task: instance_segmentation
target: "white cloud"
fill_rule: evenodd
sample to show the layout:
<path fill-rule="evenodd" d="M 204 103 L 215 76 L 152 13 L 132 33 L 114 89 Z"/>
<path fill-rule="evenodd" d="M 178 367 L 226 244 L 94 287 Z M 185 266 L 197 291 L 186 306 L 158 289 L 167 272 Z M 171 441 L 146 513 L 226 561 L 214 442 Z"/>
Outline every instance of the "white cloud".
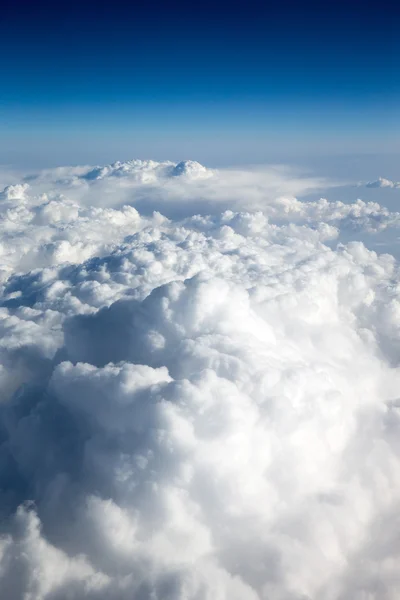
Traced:
<path fill-rule="evenodd" d="M 366 187 L 371 188 L 399 188 L 400 186 L 400 182 L 396 182 L 380 177 L 376 180 L 365 183 Z"/>
<path fill-rule="evenodd" d="M 394 600 L 399 596 L 399 544 L 395 534 L 400 497 L 399 382 L 400 287 L 398 265 L 391 255 L 377 255 L 358 241 L 327 247 L 344 230 L 373 232 L 398 225 L 398 215 L 375 203 L 300 200 L 292 196 L 323 184 L 280 168 L 255 172 L 208 172 L 195 163 L 174 164 L 134 161 L 95 169 L 87 167 L 49 171 L 3 194 L 1 213 L 3 274 L 0 318 L 0 584 L 8 600 L 122 599 L 195 600 L 363 600 L 367 598 Z M 152 209 L 165 206 L 169 219 Z M 133 204 L 120 207 L 122 195 Z M 149 203 L 144 215 L 137 208 Z"/>

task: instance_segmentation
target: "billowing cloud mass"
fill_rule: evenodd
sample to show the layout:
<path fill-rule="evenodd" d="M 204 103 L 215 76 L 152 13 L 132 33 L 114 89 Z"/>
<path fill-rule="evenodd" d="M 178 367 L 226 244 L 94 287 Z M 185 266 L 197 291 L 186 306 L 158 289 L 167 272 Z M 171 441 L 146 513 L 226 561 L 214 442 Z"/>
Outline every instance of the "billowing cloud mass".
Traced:
<path fill-rule="evenodd" d="M 61 168 L 29 176 L 4 188 L 0 201 L 1 260 L 0 355 L 0 597 L 12 600 L 396 600 L 400 595 L 399 503 L 400 499 L 400 285 L 398 264 L 390 254 L 376 254 L 359 241 L 358 233 L 398 228 L 400 214 L 373 202 L 346 203 L 304 199 L 310 191 L 328 194 L 333 183 L 282 168 L 215 171 L 190 161 L 177 164 L 134 161 L 102 167 Z M 355 239 L 345 244 L 339 242 L 342 231 L 353 232 Z"/>

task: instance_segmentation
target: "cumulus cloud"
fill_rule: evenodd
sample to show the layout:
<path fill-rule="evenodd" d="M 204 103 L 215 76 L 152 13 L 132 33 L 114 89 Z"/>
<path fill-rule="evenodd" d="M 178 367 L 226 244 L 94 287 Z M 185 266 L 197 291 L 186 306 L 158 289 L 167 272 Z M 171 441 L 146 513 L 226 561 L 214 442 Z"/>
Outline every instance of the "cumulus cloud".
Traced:
<path fill-rule="evenodd" d="M 369 188 L 400 188 L 400 182 L 396 182 L 380 177 L 376 180 L 372 181 L 366 183 L 365 186 Z"/>
<path fill-rule="evenodd" d="M 143 213 L 147 214 L 155 209 L 175 218 L 189 216 L 196 212 L 207 214 L 218 203 L 221 209 L 244 208 L 259 208 L 265 205 L 266 201 L 283 195 L 298 196 L 314 190 L 323 189 L 336 184 L 325 179 L 306 175 L 296 170 L 281 165 L 238 169 L 209 169 L 194 161 L 183 161 L 179 163 L 133 160 L 104 166 L 90 167 L 68 167 L 46 170 L 36 174 L 26 176 L 25 180 L 37 191 L 58 195 L 62 192 L 70 198 L 79 201 L 81 205 L 89 206 L 93 205 L 112 208 L 120 208 L 125 203 L 133 204 Z"/>
<path fill-rule="evenodd" d="M 0 586 L 7 600 L 119 599 L 124 600 L 335 600 L 396 599 L 400 592 L 397 525 L 400 496 L 399 408 L 400 292 L 398 264 L 390 254 L 377 254 L 358 241 L 334 244 L 341 230 L 374 232 L 398 225 L 398 216 L 376 203 L 302 200 L 301 194 L 322 184 L 281 168 L 258 171 L 209 171 L 197 163 L 160 163 L 133 161 L 104 167 L 63 168 L 42 173 L 3 192 L 1 205 L 2 261 L 0 324 Z"/>

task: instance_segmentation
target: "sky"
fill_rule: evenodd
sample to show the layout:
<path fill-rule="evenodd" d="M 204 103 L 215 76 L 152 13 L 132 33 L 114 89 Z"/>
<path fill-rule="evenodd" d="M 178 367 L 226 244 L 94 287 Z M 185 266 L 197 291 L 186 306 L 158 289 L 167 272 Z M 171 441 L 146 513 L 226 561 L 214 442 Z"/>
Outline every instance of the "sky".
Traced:
<path fill-rule="evenodd" d="M 400 11 L 383 3 L 301 2 L 168 3 L 88 2 L 15 2 L 4 1 L 0 23 L 1 79 L 0 102 L 0 163 L 37 167 L 60 164 L 95 163 L 135 157 L 177 160 L 191 158 L 210 164 L 247 163 L 305 154 L 393 153 L 398 151 L 399 110 L 400 82 L 396 68 L 400 50 L 396 35 Z"/>

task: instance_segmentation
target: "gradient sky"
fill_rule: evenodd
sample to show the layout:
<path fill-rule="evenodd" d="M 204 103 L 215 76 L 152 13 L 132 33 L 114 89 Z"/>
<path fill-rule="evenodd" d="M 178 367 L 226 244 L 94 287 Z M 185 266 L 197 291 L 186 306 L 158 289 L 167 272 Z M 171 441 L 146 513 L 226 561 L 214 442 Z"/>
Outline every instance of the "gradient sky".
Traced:
<path fill-rule="evenodd" d="M 1 83 L 0 92 L 0 162 L 33 166 L 62 163 L 100 162 L 135 157 L 162 159 L 195 158 L 207 163 L 268 161 L 274 155 L 307 153 L 398 152 L 400 81 L 398 74 L 399 45 L 398 38 L 399 10 L 382 2 L 239 2 L 228 4 L 217 2 L 182 3 L 90 2 L 26 2 L 3 0 L 0 18 Z"/>

